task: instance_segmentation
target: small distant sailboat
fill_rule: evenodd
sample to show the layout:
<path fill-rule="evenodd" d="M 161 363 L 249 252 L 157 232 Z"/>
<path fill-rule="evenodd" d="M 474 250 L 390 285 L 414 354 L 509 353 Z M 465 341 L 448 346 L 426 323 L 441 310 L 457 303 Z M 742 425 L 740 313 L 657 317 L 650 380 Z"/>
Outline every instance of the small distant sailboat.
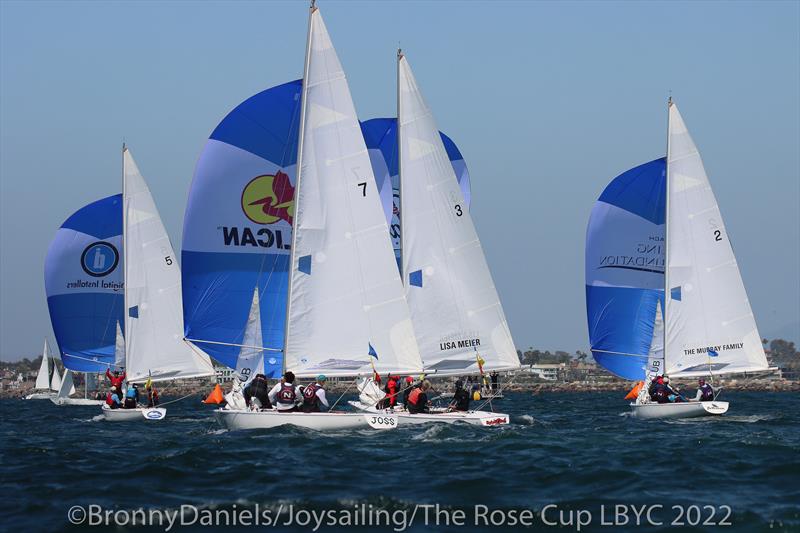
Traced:
<path fill-rule="evenodd" d="M 30 394 L 25 397 L 26 400 L 51 399 L 55 397 L 58 389 L 53 386 L 57 384 L 60 389 L 60 378 L 58 378 L 58 370 L 53 360 L 53 380 L 51 383 L 50 368 L 50 362 L 52 358 L 47 340 L 45 338 L 42 356 L 42 360 L 38 371 L 34 389 L 36 392 Z"/>
<path fill-rule="evenodd" d="M 347 377 L 371 375 L 373 370 L 412 373 L 419 373 L 422 369 L 409 312 L 391 245 L 387 237 L 388 227 L 345 76 L 319 11 L 311 5 L 305 69 L 302 85 L 300 130 L 292 218 L 292 242 L 290 253 L 285 329 L 283 341 L 283 369 L 303 378 L 323 373 L 328 376 Z M 396 417 L 351 412 L 287 413 L 274 410 L 224 408 L 215 411 L 216 418 L 228 429 L 268 428 L 288 424 L 320 430 L 366 427 L 390 429 L 396 427 Z"/>
<path fill-rule="evenodd" d="M 683 418 L 725 414 L 729 403 L 716 400 L 657 403 L 650 401 L 648 385 L 656 375 L 667 375 L 671 378 L 714 376 L 732 373 L 766 371 L 768 367 L 760 337 L 726 230 L 699 153 L 675 104 L 670 99 L 667 156 L 632 169 L 617 177 L 603 192 L 592 213 L 587 232 L 586 256 L 587 311 L 593 355 L 596 361 L 610 371 L 626 379 L 644 379 L 645 383 L 631 407 L 634 416 L 642 418 Z"/>
<path fill-rule="evenodd" d="M 124 256 L 123 269 L 124 287 L 125 370 L 129 384 L 213 376 L 215 372 L 208 355 L 185 339 L 183 333 L 180 271 L 170 242 L 148 187 L 128 149 L 123 147 L 123 242 Z M 101 411 L 108 421 L 159 420 L 166 416 L 166 408 L 124 408 L 112 409 L 104 404 Z"/>
<path fill-rule="evenodd" d="M 438 129 L 418 86 L 406 57 L 398 50 L 398 140 L 401 216 L 401 247 L 403 280 L 416 336 L 424 365 L 424 373 L 436 376 L 462 376 L 489 371 L 509 371 L 518 369 L 520 364 L 500 301 L 476 231 L 466 207 L 463 195 Z M 443 409 L 421 414 L 397 413 L 401 423 L 454 422 L 459 421 L 482 425 L 500 425 L 509 423 L 509 415 L 485 411 L 451 412 Z M 378 411 L 370 400 L 350 403 L 369 412 Z"/>

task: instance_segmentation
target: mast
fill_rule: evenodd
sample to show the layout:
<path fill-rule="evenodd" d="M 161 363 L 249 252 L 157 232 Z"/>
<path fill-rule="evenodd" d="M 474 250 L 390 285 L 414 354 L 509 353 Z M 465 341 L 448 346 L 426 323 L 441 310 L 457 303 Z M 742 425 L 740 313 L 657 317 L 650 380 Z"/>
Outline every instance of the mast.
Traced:
<path fill-rule="evenodd" d="M 315 5 L 315 0 L 311 0 L 310 6 L 305 58 L 301 97 L 301 109 L 296 166 L 296 173 L 293 203 L 295 213 L 293 218 L 289 268 L 289 276 L 287 292 L 286 318 L 285 322 L 282 367 L 282 373 L 286 373 L 286 365 L 288 349 L 290 313 L 292 297 L 292 281 L 294 265 L 296 258 L 296 244 L 299 215 L 298 203 L 302 168 L 302 156 L 304 137 L 307 95 L 308 89 L 307 84 L 310 64 L 311 43 L 313 15 L 317 9 Z"/>
<path fill-rule="evenodd" d="M 402 51 L 398 46 L 397 55 L 397 113 L 396 126 L 397 148 L 398 182 L 398 212 L 400 228 L 400 273 L 402 282 L 404 287 L 406 286 L 406 280 L 405 249 L 404 242 L 405 238 L 404 223 L 404 217 L 402 211 L 403 197 L 402 193 L 403 187 L 403 178 L 401 166 L 401 148 L 400 125 L 401 109 L 400 86 L 400 62 L 403 57 Z"/>
<path fill-rule="evenodd" d="M 124 358 L 125 368 L 123 371 L 129 367 L 127 357 L 128 353 L 127 349 L 128 335 L 129 330 L 128 325 L 129 314 L 128 305 L 128 264 L 126 259 L 127 251 L 126 236 L 127 238 L 127 204 L 125 162 L 125 155 L 127 148 L 123 140 L 122 151 L 122 232 L 121 238 L 122 246 L 123 278 L 123 324 L 125 328 L 124 343 L 125 348 Z"/>
<path fill-rule="evenodd" d="M 670 111 L 673 104 L 671 95 L 668 100 L 668 117 L 667 140 L 667 145 L 665 165 L 665 211 L 664 254 L 664 305 L 662 310 L 663 332 L 663 361 L 662 376 L 666 370 L 667 364 L 667 302 L 671 299 L 671 295 L 669 281 L 669 210 L 670 188 L 669 169 L 671 128 Z"/>

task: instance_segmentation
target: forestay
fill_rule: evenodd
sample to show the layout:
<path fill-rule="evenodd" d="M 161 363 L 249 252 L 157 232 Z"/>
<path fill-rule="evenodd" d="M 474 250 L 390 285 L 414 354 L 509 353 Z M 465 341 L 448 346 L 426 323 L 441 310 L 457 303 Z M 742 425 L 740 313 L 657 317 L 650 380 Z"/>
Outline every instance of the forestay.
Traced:
<path fill-rule="evenodd" d="M 345 76 L 319 11 L 312 8 L 309 24 L 309 36 L 303 90 L 303 108 L 299 155 L 301 170 L 297 184 L 286 346 L 286 368 L 304 377 L 322 372 L 328 375 L 361 375 L 371 373 L 371 361 L 379 372 L 391 371 L 413 373 L 422 369 L 402 285 L 394 259 L 390 241 L 386 237 L 388 230 L 368 155 Z"/>
<path fill-rule="evenodd" d="M 114 363 L 115 325 L 123 318 L 122 225 L 122 197 L 118 194 L 91 203 L 75 212 L 61 225 L 48 249 L 45 261 L 45 286 L 50 317 L 62 361 L 67 369 L 83 372 L 102 372 Z"/>
<path fill-rule="evenodd" d="M 485 361 L 483 370 L 511 370 L 519 367 L 519 361 L 500 301 L 479 240 L 450 161 L 431 113 L 421 94 L 407 60 L 401 55 L 399 59 L 399 104 L 398 108 L 401 200 L 403 208 L 402 219 L 402 271 L 415 331 L 426 371 L 441 374 L 461 374 L 478 371 L 478 356 Z"/>
<path fill-rule="evenodd" d="M 698 151 L 675 104 L 669 105 L 668 180 L 668 239 L 667 246 L 669 294 L 666 299 L 666 372 L 671 375 L 696 375 L 764 370 L 768 367 L 760 337 L 722 217 Z"/>
<path fill-rule="evenodd" d="M 131 382 L 143 381 L 150 377 L 153 381 L 214 375 L 214 369 L 207 355 L 183 339 L 183 332 L 180 270 L 173 250 L 149 190 L 129 151 L 123 149 L 123 180 L 125 263 L 125 300 L 127 311 L 125 315 L 125 346 L 127 379 Z"/>

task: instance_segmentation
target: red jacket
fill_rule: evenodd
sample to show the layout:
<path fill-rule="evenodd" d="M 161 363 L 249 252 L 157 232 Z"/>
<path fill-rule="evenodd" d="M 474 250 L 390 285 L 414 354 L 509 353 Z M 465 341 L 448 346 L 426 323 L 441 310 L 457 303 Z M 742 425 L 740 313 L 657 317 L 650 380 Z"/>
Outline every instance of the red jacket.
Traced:
<path fill-rule="evenodd" d="M 389 395 L 389 406 L 394 407 L 397 401 L 398 385 L 397 381 L 392 376 L 387 382 L 386 388 L 385 392 Z"/>
<path fill-rule="evenodd" d="M 112 375 L 108 368 L 106 371 L 106 376 L 109 380 L 112 386 L 116 386 L 119 394 L 121 394 L 122 386 L 127 374 L 123 371 L 121 375 L 117 376 Z"/>

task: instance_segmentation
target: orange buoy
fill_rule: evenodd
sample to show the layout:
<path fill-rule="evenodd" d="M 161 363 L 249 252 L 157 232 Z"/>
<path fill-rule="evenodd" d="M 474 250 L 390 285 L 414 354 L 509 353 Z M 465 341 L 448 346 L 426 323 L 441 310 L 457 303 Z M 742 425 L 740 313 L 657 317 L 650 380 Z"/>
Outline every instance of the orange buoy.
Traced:
<path fill-rule="evenodd" d="M 216 384 L 214 388 L 211 392 L 203 402 L 205 404 L 219 404 L 224 401 L 224 397 L 223 392 L 219 384 Z"/>

